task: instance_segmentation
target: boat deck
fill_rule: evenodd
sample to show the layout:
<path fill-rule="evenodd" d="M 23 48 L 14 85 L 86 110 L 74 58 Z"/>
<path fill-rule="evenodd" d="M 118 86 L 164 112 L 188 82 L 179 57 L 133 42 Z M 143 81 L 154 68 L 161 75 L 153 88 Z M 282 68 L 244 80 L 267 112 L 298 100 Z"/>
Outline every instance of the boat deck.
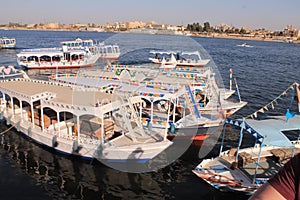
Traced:
<path fill-rule="evenodd" d="M 89 91 L 76 91 L 69 87 L 61 86 L 57 84 L 45 81 L 31 80 L 21 79 L 17 79 L 14 81 L 0 81 L 0 88 L 4 91 L 10 92 L 16 94 L 16 93 L 22 96 L 31 97 L 40 97 L 46 93 L 51 93 L 56 97 L 50 100 L 50 101 L 68 104 L 74 104 L 84 106 L 88 106 L 95 105 L 100 100 L 106 99 L 110 100 L 112 98 L 110 94 L 105 93 L 101 92 Z"/>
<path fill-rule="evenodd" d="M 273 159 L 272 158 L 268 158 L 265 160 L 260 162 L 257 169 L 257 173 L 256 177 L 259 178 L 269 178 L 276 174 L 278 171 L 278 170 L 284 165 L 277 162 Z M 255 173 L 256 165 L 256 163 L 251 163 L 241 168 L 240 169 L 245 173 L 247 173 L 250 177 L 254 177 Z"/>

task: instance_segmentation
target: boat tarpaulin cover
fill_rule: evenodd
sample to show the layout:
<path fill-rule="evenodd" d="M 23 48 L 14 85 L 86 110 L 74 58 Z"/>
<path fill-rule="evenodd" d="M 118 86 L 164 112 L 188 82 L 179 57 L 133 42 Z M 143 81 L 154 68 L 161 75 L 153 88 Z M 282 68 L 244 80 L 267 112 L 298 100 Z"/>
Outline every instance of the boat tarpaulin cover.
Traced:
<path fill-rule="evenodd" d="M 293 146 L 291 142 L 282 132 L 283 131 L 300 130 L 300 116 L 296 115 L 288 120 L 287 121 L 285 116 L 275 117 L 271 119 L 258 120 L 250 119 L 246 119 L 245 121 L 247 125 L 248 125 L 264 138 L 263 141 L 264 144 L 269 145 L 284 147 L 286 147 Z"/>

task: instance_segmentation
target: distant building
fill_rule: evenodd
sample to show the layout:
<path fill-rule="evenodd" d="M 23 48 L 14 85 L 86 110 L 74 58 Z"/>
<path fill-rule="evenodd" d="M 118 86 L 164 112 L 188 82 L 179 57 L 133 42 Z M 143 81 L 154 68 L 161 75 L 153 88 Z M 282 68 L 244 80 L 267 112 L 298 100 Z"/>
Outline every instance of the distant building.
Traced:
<path fill-rule="evenodd" d="M 146 23 L 141 21 L 136 21 L 132 22 L 126 22 L 125 25 L 127 29 L 142 28 L 146 26 Z"/>
<path fill-rule="evenodd" d="M 298 31 L 292 26 L 294 25 L 287 25 L 287 26 L 284 30 L 283 32 L 284 36 L 289 37 L 297 37 L 298 33 Z"/>
<path fill-rule="evenodd" d="M 215 30 L 217 30 L 221 32 L 225 32 L 226 30 L 230 30 L 234 27 L 225 24 L 223 23 L 219 25 L 217 25 L 215 26 Z"/>
<path fill-rule="evenodd" d="M 60 27 L 59 23 L 46 23 L 48 24 L 44 24 L 44 28 L 47 29 L 59 29 Z"/>

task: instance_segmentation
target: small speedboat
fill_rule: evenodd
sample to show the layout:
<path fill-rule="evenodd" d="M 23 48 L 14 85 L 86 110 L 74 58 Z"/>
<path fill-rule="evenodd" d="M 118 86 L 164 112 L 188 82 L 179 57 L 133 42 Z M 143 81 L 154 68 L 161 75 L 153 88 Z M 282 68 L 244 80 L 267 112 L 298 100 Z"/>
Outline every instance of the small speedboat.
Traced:
<path fill-rule="evenodd" d="M 243 47 L 254 47 L 246 43 L 242 43 L 244 44 L 240 44 L 236 46 Z"/>

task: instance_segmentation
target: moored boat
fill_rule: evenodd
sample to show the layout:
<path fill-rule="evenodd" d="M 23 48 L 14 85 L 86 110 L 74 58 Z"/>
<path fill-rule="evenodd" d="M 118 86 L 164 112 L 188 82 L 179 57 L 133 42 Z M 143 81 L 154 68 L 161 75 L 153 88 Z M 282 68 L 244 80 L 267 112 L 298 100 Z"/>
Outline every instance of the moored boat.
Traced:
<path fill-rule="evenodd" d="M 85 48 L 85 47 L 89 48 L 89 50 L 95 54 L 99 55 L 99 58 L 104 59 L 116 60 L 119 58 L 120 54 L 120 49 L 118 45 L 107 45 L 103 42 L 99 43 L 92 41 L 94 40 L 88 39 L 85 40 L 78 38 L 77 39 L 68 41 L 65 41 L 61 42 L 62 47 L 63 46 L 67 46 L 69 48 Z"/>
<path fill-rule="evenodd" d="M 202 160 L 192 171 L 200 178 L 216 189 L 223 191 L 227 191 L 251 195 L 263 184 L 270 178 L 277 173 L 284 163 L 297 153 L 300 153 L 300 142 L 299 138 L 300 122 L 300 116 L 295 113 L 291 113 L 288 108 L 285 115 L 274 115 L 260 120 L 254 118 L 257 112 L 250 118 L 244 118 L 241 120 L 227 118 L 224 127 L 220 151 L 219 156 L 209 159 Z M 228 125 L 240 128 L 240 133 L 236 148 L 233 148 L 223 151 L 225 134 L 226 131 L 225 126 Z M 244 132 L 254 139 L 254 145 L 247 144 L 246 146 L 242 147 Z M 258 111 L 259 113 L 263 113 L 263 109 L 270 110 L 281 97 L 277 97 L 275 100 Z M 288 90 L 294 86 L 298 96 L 300 95 L 297 84 L 293 84 Z M 286 96 L 286 90 L 282 95 Z M 294 99 L 294 95 L 291 97 Z"/>
<path fill-rule="evenodd" d="M 177 51 L 179 52 L 171 51 L 159 51 L 154 50 L 150 51 L 150 53 L 155 55 L 154 57 L 150 57 L 149 60 L 154 63 L 156 64 L 171 65 L 183 66 L 192 67 L 202 67 L 206 65 L 210 60 L 208 59 L 202 59 L 199 51 L 187 52 L 189 51 Z"/>
<path fill-rule="evenodd" d="M 130 161 L 145 162 L 153 158 L 159 154 L 172 144 L 166 137 L 166 132 L 156 132 L 155 129 L 145 129 L 140 125 L 135 114 L 134 106 L 141 102 L 141 98 L 135 97 L 123 99 L 122 97 L 97 91 L 75 90 L 69 87 L 47 81 L 22 79 L 0 80 L 0 91 L 2 95 L 0 107 L 0 117 L 5 119 L 7 124 L 15 127 L 20 132 L 37 142 L 48 147 L 65 154 L 78 156 L 90 159 L 95 158 L 112 162 L 123 162 Z"/>
<path fill-rule="evenodd" d="M 94 65 L 98 59 L 98 55 L 94 54 L 87 48 L 81 48 L 77 49 L 69 48 L 66 46 L 62 46 L 62 48 L 50 48 L 30 49 L 26 49 L 17 54 L 17 59 L 18 65 L 24 67 L 28 69 L 56 69 L 71 68 L 90 67 Z"/>
<path fill-rule="evenodd" d="M 16 40 L 15 38 L 11 38 L 4 37 L 0 38 L 0 49 L 12 49 L 16 48 Z"/>
<path fill-rule="evenodd" d="M 246 119 L 245 122 L 228 119 L 228 123 L 232 125 L 238 125 L 242 127 L 255 138 L 257 145 L 251 147 L 239 149 L 239 147 L 220 152 L 219 156 L 211 159 L 205 159 L 192 171 L 199 177 L 215 188 L 224 191 L 228 191 L 240 193 L 244 193 L 248 195 L 252 194 L 264 183 L 272 176 L 276 174 L 285 161 L 295 154 L 300 152 L 300 141 L 298 140 L 291 141 L 280 132 L 283 131 L 300 130 L 300 117 L 298 116 L 290 120 L 288 125 L 285 122 L 285 116 L 259 121 L 258 120 Z"/>
<path fill-rule="evenodd" d="M 177 130 L 187 130 L 179 137 L 200 140 L 207 138 L 207 131 L 209 128 L 218 127 L 223 123 L 225 116 L 231 115 L 246 105 L 246 102 L 232 102 L 227 99 L 229 95 L 234 93 L 231 91 L 221 97 L 222 110 L 218 109 L 218 94 L 222 92 L 226 93 L 224 89 L 218 88 L 216 84 L 213 80 L 213 76 L 208 76 L 210 70 L 205 70 L 187 69 L 181 68 L 167 72 L 163 72 L 143 66 L 129 66 L 116 65 L 112 66 L 108 66 L 106 70 L 100 70 L 82 71 L 77 74 L 59 74 L 49 77 L 53 82 L 57 82 L 71 86 L 78 86 L 97 89 L 112 93 L 119 92 L 140 96 L 144 102 L 141 111 L 141 120 L 144 126 L 148 126 L 150 122 L 152 127 L 164 127 L 168 118 L 170 119 L 170 129 L 168 137 L 172 138 L 179 135 L 173 134 Z M 168 111 L 170 105 L 171 112 L 169 117 L 162 117 L 162 115 Z M 207 77 L 211 77 L 211 81 L 208 81 Z"/>

